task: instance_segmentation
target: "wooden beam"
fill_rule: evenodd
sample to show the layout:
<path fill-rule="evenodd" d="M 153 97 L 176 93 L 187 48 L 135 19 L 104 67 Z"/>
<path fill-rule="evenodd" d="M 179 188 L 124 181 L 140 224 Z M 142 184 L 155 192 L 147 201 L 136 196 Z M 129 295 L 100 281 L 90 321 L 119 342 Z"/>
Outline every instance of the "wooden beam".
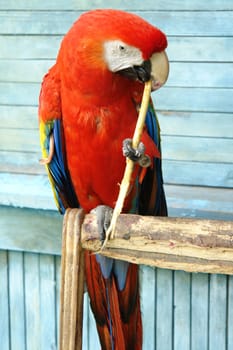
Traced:
<path fill-rule="evenodd" d="M 103 255 L 118 259 L 125 260 L 138 264 L 144 264 L 164 268 L 194 272 L 233 274 L 233 222 L 229 221 L 198 219 L 182 218 L 156 217 L 143 216 L 128 214 L 121 214 L 117 222 L 116 230 L 114 239 L 109 241 L 105 249 L 99 253 Z M 89 213 L 85 218 L 82 227 L 82 244 L 83 248 L 94 251 L 98 251 L 101 246 L 99 239 L 95 215 Z"/>

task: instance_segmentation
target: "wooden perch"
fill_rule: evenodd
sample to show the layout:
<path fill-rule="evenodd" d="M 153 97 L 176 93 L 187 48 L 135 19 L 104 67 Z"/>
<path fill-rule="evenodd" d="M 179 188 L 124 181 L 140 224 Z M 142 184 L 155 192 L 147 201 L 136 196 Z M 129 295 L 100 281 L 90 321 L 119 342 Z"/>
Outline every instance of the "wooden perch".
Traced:
<path fill-rule="evenodd" d="M 59 350 L 82 350 L 82 331 L 83 309 L 84 276 L 84 264 L 83 251 L 81 245 L 81 234 L 80 236 L 82 222 L 84 217 L 83 210 L 69 209 L 66 212 L 63 223 L 62 261 L 61 262 L 61 283 L 60 306 L 60 339 Z"/>
<path fill-rule="evenodd" d="M 199 219 L 156 217 L 142 216 L 127 214 L 122 214 L 118 217 L 114 239 L 108 242 L 105 249 L 100 254 L 118 259 L 125 260 L 138 264 L 144 264 L 157 267 L 195 272 L 203 272 L 214 273 L 233 274 L 233 222 L 227 221 Z M 83 248 L 94 251 L 100 250 L 100 244 L 95 215 L 89 214 L 85 218 L 82 227 L 82 244 Z"/>

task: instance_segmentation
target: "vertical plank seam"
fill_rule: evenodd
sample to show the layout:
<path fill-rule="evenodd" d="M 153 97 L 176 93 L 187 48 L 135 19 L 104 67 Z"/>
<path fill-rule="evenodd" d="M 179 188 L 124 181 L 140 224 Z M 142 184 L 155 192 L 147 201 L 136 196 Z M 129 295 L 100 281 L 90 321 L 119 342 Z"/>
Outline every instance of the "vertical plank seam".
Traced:
<path fill-rule="evenodd" d="M 9 272 L 10 274 L 9 263 L 9 251 L 6 251 L 6 261 L 7 267 L 6 265 L 7 271 L 7 285 L 8 303 L 8 345 L 10 350 L 11 350 L 11 317 L 11 311 L 10 294 L 10 279 Z"/>

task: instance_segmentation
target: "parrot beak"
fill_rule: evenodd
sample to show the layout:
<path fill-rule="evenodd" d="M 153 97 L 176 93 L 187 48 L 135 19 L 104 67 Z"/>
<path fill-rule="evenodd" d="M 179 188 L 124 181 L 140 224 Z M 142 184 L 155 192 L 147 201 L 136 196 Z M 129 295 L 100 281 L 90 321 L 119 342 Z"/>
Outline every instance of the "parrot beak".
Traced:
<path fill-rule="evenodd" d="M 154 91 L 158 89 L 166 83 L 169 73 L 169 63 L 167 55 L 165 51 L 155 53 L 151 56 L 150 60 L 151 66 L 151 74 L 150 72 L 152 83 L 152 91 Z"/>
<path fill-rule="evenodd" d="M 163 86 L 167 80 L 169 72 L 169 64 L 167 56 L 165 51 L 161 51 L 163 52 L 154 53 L 149 60 L 144 61 L 141 65 L 135 65 L 118 71 L 117 73 L 126 77 L 133 80 L 137 80 L 143 83 L 148 82 L 151 78 L 152 82 L 152 91 L 156 90 Z"/>

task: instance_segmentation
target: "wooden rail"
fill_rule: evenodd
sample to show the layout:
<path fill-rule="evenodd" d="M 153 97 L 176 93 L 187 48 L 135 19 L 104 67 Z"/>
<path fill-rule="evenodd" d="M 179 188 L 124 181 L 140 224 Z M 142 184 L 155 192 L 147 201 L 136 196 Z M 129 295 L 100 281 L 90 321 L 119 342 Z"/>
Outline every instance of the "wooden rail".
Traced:
<path fill-rule="evenodd" d="M 127 214 L 121 214 L 118 219 L 114 239 L 109 241 L 105 249 L 98 253 L 114 258 L 128 261 L 139 264 L 144 264 L 163 268 L 176 269 L 195 272 L 201 272 L 233 274 L 233 221 L 159 217 L 149 217 Z M 89 214 L 85 216 L 82 210 L 74 209 L 68 209 L 64 218 L 63 231 L 62 258 L 61 295 L 60 310 L 60 350 L 82 350 L 82 344 L 83 292 L 84 286 L 83 248 L 94 251 L 99 251 L 101 247 L 97 227 L 95 215 Z"/>

